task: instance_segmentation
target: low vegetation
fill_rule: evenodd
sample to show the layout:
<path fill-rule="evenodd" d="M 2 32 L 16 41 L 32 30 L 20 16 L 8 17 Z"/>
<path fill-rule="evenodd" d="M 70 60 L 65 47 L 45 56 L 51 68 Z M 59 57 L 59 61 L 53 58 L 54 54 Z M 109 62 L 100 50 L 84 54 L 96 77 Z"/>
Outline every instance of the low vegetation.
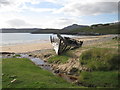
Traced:
<path fill-rule="evenodd" d="M 79 80 L 83 85 L 95 87 L 118 87 L 118 78 L 119 74 L 118 72 L 119 66 L 120 60 L 119 62 L 119 57 L 117 49 L 103 48 L 94 48 L 84 52 L 80 57 L 80 61 L 81 65 L 86 67 L 90 69 L 92 71 L 88 72 L 90 71 L 84 71 L 80 73 Z"/>
<path fill-rule="evenodd" d="M 80 57 L 80 62 L 83 66 L 84 65 L 92 70 L 98 70 L 102 71 L 100 70 L 104 71 L 113 70 L 117 70 L 119 67 L 118 63 L 120 63 L 119 59 L 120 55 L 119 57 L 117 49 L 102 48 L 93 48 L 95 49 L 91 49 L 83 53 Z"/>
<path fill-rule="evenodd" d="M 3 75 L 2 82 L 3 88 L 68 88 L 79 87 L 77 86 L 76 86 L 67 82 L 61 78 L 54 75 L 50 72 L 45 70 L 43 70 L 39 67 L 35 65 L 29 60 L 25 58 L 6 58 L 8 59 L 3 59 L 2 63 L 4 64 L 2 65 L 3 71 Z"/>
<path fill-rule="evenodd" d="M 81 72 L 79 78 L 79 82 L 83 83 L 81 84 L 88 87 L 118 87 L 118 72 L 116 71 L 106 71 L 108 72 L 104 71 L 96 71 L 92 72 Z"/>
<path fill-rule="evenodd" d="M 56 55 L 49 58 L 48 61 L 50 63 L 55 63 L 59 62 L 63 64 L 67 62 L 69 59 L 70 58 L 74 57 L 74 56 L 71 51 L 67 51 L 69 52 L 66 52 L 60 55 Z"/>
<path fill-rule="evenodd" d="M 57 56 L 59 55 L 56 55 L 54 56 L 50 58 L 49 58 L 48 62 L 51 63 L 58 63 L 56 62 L 65 63 L 67 60 L 68 62 L 68 59 L 69 57 L 63 55 Z"/>

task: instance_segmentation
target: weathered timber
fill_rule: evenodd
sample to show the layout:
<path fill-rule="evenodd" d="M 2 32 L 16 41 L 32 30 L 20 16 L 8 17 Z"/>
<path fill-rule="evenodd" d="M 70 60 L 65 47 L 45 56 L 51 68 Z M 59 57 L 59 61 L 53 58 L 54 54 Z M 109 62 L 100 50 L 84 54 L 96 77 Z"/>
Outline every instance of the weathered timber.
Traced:
<path fill-rule="evenodd" d="M 84 41 L 78 41 L 74 39 L 67 37 L 63 37 L 59 34 L 57 34 L 58 39 L 51 36 L 50 35 L 50 40 L 53 46 L 56 53 L 57 54 L 59 55 L 62 54 L 62 53 L 67 51 L 68 50 L 78 48 L 82 46 L 83 42 Z"/>

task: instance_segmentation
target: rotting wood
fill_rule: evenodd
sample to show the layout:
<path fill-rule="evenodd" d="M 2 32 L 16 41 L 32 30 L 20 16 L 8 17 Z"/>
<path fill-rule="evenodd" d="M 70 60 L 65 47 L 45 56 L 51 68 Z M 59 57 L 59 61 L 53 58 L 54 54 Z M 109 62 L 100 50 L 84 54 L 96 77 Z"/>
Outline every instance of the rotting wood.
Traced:
<path fill-rule="evenodd" d="M 57 34 L 58 39 L 51 36 L 50 35 L 50 40 L 52 44 L 57 55 L 59 55 L 63 53 L 64 52 L 69 51 L 67 50 L 78 48 L 82 46 L 83 42 L 84 41 L 78 41 L 74 39 L 67 37 L 63 37 L 59 34 Z"/>

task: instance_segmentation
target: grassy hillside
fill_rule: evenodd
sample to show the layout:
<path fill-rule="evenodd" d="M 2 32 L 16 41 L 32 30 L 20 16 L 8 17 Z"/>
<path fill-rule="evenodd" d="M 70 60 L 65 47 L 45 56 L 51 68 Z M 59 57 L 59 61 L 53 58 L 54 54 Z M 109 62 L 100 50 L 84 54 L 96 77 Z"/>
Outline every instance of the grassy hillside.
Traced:
<path fill-rule="evenodd" d="M 71 31 L 68 32 L 70 33 L 82 33 L 80 32 L 92 33 L 90 32 L 95 33 L 108 34 L 118 34 L 119 33 L 118 30 L 118 23 L 114 23 L 116 24 L 100 24 L 99 26 L 99 24 L 88 26 L 90 27 L 85 27 L 71 30 Z"/>
<path fill-rule="evenodd" d="M 3 67 L 2 65 L 3 71 L 3 78 L 2 85 L 3 83 L 3 88 L 69 88 L 78 87 L 74 85 L 67 82 L 61 78 L 54 75 L 52 73 L 45 70 L 40 69 L 39 67 L 33 64 L 30 60 L 23 58 L 6 58 L 8 59 L 3 59 Z M 16 79 L 16 81 L 12 83 L 10 82 L 14 79 Z"/>

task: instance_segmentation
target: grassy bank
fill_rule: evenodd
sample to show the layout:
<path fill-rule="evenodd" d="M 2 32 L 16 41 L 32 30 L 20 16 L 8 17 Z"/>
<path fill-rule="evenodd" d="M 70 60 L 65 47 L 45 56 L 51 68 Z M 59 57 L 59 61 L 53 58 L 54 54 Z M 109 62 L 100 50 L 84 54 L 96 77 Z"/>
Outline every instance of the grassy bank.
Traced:
<path fill-rule="evenodd" d="M 83 53 L 82 54 L 80 57 L 80 61 L 81 65 L 83 65 L 89 68 L 94 71 L 95 70 L 105 71 L 114 70 L 118 70 L 119 69 L 119 65 L 118 64 L 120 63 L 119 58 L 120 56 L 118 54 L 118 50 L 117 49 L 103 48 L 95 48 L 91 49 Z"/>
<path fill-rule="evenodd" d="M 118 87 L 118 78 L 119 74 L 118 69 L 119 71 L 119 66 L 120 60 L 119 62 L 119 57 L 117 49 L 103 48 L 93 48 L 95 49 L 91 49 L 83 53 L 82 54 L 80 57 L 80 61 L 81 65 L 86 67 L 89 68 L 90 72 L 81 72 L 79 77 L 79 81 L 83 84 L 87 86 L 102 87 Z"/>
<path fill-rule="evenodd" d="M 118 87 L 118 71 L 95 71 L 93 72 L 81 72 L 79 78 L 79 82 L 83 84 L 82 85 L 89 87 Z"/>
<path fill-rule="evenodd" d="M 59 62 L 63 64 L 67 62 L 69 59 L 70 57 L 71 59 L 74 55 L 70 52 L 72 51 L 67 51 L 69 52 L 66 52 L 60 55 L 56 55 L 52 57 L 51 56 L 48 60 L 49 63 L 55 63 Z"/>
<path fill-rule="evenodd" d="M 30 60 L 23 58 L 9 58 L 7 59 L 3 59 L 2 63 L 3 65 L 2 64 L 3 74 L 3 81 L 2 79 L 3 88 L 69 88 L 78 87 L 74 85 L 67 82 L 61 78 L 56 76 L 49 72 L 45 70 L 40 69 L 40 68 L 33 64 Z M 10 82 L 14 79 L 16 79 L 16 81 L 12 83 Z"/>
<path fill-rule="evenodd" d="M 51 57 L 53 61 L 56 61 L 58 59 L 62 63 L 65 57 L 70 58 L 65 60 L 66 62 L 70 60 L 77 60 L 75 61 L 80 60 L 77 62 L 81 64 L 80 65 L 79 67 L 76 67 L 76 69 L 83 68 L 87 68 L 87 70 L 83 69 L 84 70 L 79 70 L 75 72 L 74 71 L 74 76 L 76 72 L 76 74 L 79 77 L 78 82 L 79 84 L 88 87 L 118 87 L 118 80 L 120 75 L 119 72 L 119 65 L 120 61 L 119 60 L 120 56 L 118 52 L 118 47 L 119 45 L 117 40 L 108 40 L 110 41 L 96 43 L 84 46 L 75 50 L 71 50 L 63 54 L 64 55 L 56 56 L 58 55 Z M 49 58 L 48 61 L 50 60 Z M 56 57 L 60 57 L 58 58 Z M 65 65 L 64 66 L 65 68 Z"/>

